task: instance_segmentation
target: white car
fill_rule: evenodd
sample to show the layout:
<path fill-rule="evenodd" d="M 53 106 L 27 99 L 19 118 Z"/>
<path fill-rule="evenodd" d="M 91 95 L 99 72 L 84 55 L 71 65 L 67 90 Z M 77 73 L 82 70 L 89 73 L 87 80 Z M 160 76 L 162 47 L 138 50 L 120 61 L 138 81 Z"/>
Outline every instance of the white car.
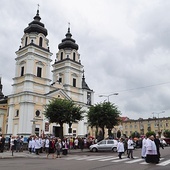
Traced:
<path fill-rule="evenodd" d="M 168 146 L 165 140 L 164 139 L 160 139 L 161 144 L 165 147 L 166 146 Z"/>
<path fill-rule="evenodd" d="M 103 140 L 97 143 L 92 145 L 89 147 L 90 151 L 94 152 L 101 151 L 111 151 L 116 152 L 117 150 L 117 144 L 118 144 L 117 140 L 111 139 L 107 139 L 109 140 Z"/>

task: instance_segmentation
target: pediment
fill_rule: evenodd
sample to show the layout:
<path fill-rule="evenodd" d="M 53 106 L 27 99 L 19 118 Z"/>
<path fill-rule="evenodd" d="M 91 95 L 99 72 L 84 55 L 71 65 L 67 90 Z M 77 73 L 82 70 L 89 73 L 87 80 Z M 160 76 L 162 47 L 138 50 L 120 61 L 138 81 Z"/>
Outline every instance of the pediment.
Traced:
<path fill-rule="evenodd" d="M 46 95 L 52 98 L 58 98 L 70 100 L 72 99 L 61 89 L 57 89 L 55 90 L 50 92 Z"/>

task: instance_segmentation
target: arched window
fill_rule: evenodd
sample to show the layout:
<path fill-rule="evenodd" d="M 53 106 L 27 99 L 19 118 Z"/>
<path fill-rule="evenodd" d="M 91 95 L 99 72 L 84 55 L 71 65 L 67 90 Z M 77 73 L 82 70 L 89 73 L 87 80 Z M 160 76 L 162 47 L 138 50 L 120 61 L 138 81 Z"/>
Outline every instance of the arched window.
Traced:
<path fill-rule="evenodd" d="M 27 45 L 28 37 L 26 37 L 25 40 L 25 47 Z"/>
<path fill-rule="evenodd" d="M 61 52 L 61 60 L 63 60 L 63 52 Z"/>
<path fill-rule="evenodd" d="M 75 62 L 76 58 L 76 55 L 74 51 L 73 55 L 73 59 Z"/>
<path fill-rule="evenodd" d="M 19 110 L 16 110 L 15 117 L 19 117 Z"/>
<path fill-rule="evenodd" d="M 43 42 L 43 38 L 41 36 L 39 39 L 39 46 L 43 47 L 42 46 Z"/>

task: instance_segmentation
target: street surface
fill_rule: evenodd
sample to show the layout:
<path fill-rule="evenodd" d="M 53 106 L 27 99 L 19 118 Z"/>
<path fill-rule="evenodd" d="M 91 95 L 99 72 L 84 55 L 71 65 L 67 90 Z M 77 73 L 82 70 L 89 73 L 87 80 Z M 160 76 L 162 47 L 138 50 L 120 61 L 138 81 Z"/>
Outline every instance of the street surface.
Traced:
<path fill-rule="evenodd" d="M 0 159 L 0 170 L 55 170 L 122 170 L 120 169 L 127 170 L 170 170 L 170 147 L 165 147 L 165 149 L 160 149 L 161 153 L 161 160 L 159 164 L 149 164 L 147 163 L 140 157 L 141 149 L 136 149 L 134 152 L 134 160 L 127 158 L 127 155 L 123 154 L 123 159 L 118 159 L 117 155 L 119 155 L 117 153 L 107 152 L 99 152 L 95 153 L 87 152 L 71 152 L 66 156 L 62 156 L 62 158 L 52 159 L 50 156 L 48 160 L 45 154 L 41 154 L 40 156 L 34 155 L 30 155 L 30 157 L 20 158 L 12 158 Z"/>

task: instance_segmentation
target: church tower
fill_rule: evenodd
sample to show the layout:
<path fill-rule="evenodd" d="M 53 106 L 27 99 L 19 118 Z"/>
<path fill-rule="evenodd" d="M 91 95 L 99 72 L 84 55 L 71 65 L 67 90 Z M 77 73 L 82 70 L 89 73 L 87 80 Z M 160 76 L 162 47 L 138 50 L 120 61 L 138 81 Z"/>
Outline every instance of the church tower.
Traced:
<path fill-rule="evenodd" d="M 58 52 L 56 55 L 56 59 L 54 64 L 53 65 L 53 71 L 52 69 L 53 77 L 53 85 L 54 83 L 56 88 L 62 88 L 72 100 L 76 102 L 77 104 L 82 106 L 84 110 L 87 110 L 89 106 L 94 103 L 93 102 L 94 92 L 88 86 L 85 81 L 84 71 L 83 68 L 84 66 L 81 64 L 80 55 L 78 52 L 79 47 L 76 43 L 76 42 L 72 37 L 72 35 L 70 31 L 70 27 L 68 27 L 68 31 L 65 36 L 66 36 L 58 46 Z M 77 127 L 73 125 L 73 131 L 80 135 L 87 133 L 87 123 L 86 116 L 84 120 L 79 122 Z M 64 128 L 67 129 L 68 127 Z"/>
<path fill-rule="evenodd" d="M 50 68 L 51 56 L 52 54 L 49 49 L 49 41 L 47 38 L 48 32 L 44 25 L 41 21 L 41 17 L 39 15 L 39 10 L 38 8 L 36 15 L 33 19 L 34 19 L 24 30 L 24 34 L 21 40 L 21 45 L 16 53 L 17 57 L 15 58 L 16 64 L 15 76 L 13 79 L 13 91 L 11 95 L 9 95 L 9 109 L 8 130 L 8 134 L 19 135 L 28 135 L 32 133 L 32 124 L 31 119 L 35 123 L 35 116 L 36 118 L 37 124 L 35 128 L 37 132 L 42 129 L 43 123 L 43 116 L 42 114 L 43 110 L 43 106 L 46 102 L 46 96 L 44 95 L 50 91 Z"/>

